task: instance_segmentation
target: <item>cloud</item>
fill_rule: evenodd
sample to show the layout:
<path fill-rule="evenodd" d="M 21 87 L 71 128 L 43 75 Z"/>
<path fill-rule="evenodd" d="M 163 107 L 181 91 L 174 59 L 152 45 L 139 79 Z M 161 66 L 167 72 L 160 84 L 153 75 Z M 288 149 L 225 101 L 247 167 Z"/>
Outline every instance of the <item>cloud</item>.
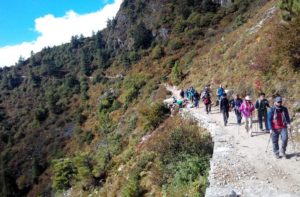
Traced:
<path fill-rule="evenodd" d="M 16 45 L 6 46 L 0 48 L 0 67 L 5 65 L 7 66 L 15 64 L 21 56 L 25 58 L 29 57 L 31 51 L 38 52 L 43 48 L 49 46 L 53 46 L 58 45 L 69 42 L 72 36 L 81 34 L 86 37 L 91 36 L 93 31 L 96 32 L 106 27 L 106 23 L 109 18 L 113 18 L 116 14 L 123 0 L 115 0 L 113 4 L 108 4 L 102 9 L 98 11 L 92 13 L 84 14 L 80 15 L 73 11 L 69 11 L 62 17 L 56 17 L 50 14 L 44 16 L 39 18 L 35 19 L 35 30 L 40 34 L 35 41 L 28 42 L 24 42 L 20 44 Z"/>

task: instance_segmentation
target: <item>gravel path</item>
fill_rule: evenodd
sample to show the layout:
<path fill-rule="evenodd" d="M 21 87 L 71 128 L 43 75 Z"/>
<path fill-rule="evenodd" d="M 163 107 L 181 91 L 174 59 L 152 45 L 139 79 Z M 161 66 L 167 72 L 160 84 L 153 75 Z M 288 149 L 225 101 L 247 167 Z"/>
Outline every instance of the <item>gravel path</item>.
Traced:
<path fill-rule="evenodd" d="M 229 196 L 227 197 L 242 196 L 290 197 L 300 197 L 300 160 L 297 156 L 300 150 L 296 146 L 296 153 L 290 141 L 287 150 L 288 159 L 275 159 L 272 152 L 272 145 L 271 141 L 266 153 L 267 144 L 270 136 L 268 133 L 256 132 L 252 138 L 246 131 L 243 125 L 239 127 L 236 123 L 234 112 L 230 112 L 228 126 L 224 127 L 222 115 L 217 108 L 212 108 L 212 113 L 207 115 L 204 111 L 204 107 L 200 105 L 200 108 L 186 108 L 182 110 L 182 115 L 197 120 L 201 126 L 207 128 L 213 137 L 214 145 L 214 153 L 211 162 L 211 168 L 209 178 L 210 184 L 206 192 L 206 197 Z M 172 92 L 175 97 L 178 97 L 179 91 L 174 87 L 167 86 L 167 89 Z M 253 130 L 257 131 L 255 122 Z"/>

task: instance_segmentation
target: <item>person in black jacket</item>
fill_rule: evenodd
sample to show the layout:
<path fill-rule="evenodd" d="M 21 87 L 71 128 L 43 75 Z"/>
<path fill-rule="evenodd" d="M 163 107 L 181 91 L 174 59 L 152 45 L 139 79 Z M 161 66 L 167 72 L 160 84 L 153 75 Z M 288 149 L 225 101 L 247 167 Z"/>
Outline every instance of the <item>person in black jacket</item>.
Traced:
<path fill-rule="evenodd" d="M 265 129 L 268 133 L 269 127 L 268 129 L 267 112 L 267 108 L 270 108 L 268 100 L 265 97 L 265 93 L 260 93 L 259 98 L 256 102 L 255 104 L 255 108 L 257 109 L 259 127 L 262 132 L 263 130 L 263 119 L 264 121 Z"/>
<path fill-rule="evenodd" d="M 223 115 L 224 122 L 224 126 L 227 126 L 229 115 L 229 107 L 230 109 L 229 101 L 227 97 L 227 94 L 225 93 L 223 93 L 222 98 L 220 102 L 220 108 Z"/>

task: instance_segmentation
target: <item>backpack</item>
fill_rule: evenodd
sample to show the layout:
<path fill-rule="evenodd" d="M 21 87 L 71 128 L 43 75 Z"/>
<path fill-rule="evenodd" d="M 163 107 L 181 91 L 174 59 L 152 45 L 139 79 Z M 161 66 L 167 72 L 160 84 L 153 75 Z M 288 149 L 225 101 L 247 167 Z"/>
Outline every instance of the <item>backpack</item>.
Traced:
<path fill-rule="evenodd" d="M 203 98 L 203 102 L 205 105 L 210 104 L 211 100 L 210 102 L 210 95 L 208 91 L 205 91 Z"/>
<path fill-rule="evenodd" d="M 210 99 L 208 98 L 204 98 L 203 103 L 206 105 L 210 104 Z"/>

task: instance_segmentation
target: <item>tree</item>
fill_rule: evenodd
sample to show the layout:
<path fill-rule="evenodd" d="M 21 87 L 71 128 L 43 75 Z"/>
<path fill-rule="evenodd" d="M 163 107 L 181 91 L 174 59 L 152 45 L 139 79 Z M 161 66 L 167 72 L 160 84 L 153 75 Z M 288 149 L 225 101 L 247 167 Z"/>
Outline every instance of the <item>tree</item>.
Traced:
<path fill-rule="evenodd" d="M 171 76 L 171 80 L 174 85 L 179 85 L 180 81 L 181 83 L 182 78 L 182 74 L 181 70 L 179 66 L 179 62 L 177 61 L 176 60 L 174 67 L 172 69 Z"/>
<path fill-rule="evenodd" d="M 283 19 L 290 21 L 293 17 L 296 17 L 300 15 L 300 0 L 282 0 L 280 5 L 280 9 L 284 12 L 282 13 Z"/>
<path fill-rule="evenodd" d="M 134 41 L 134 48 L 136 49 L 140 49 L 140 48 L 144 49 L 149 47 L 151 44 L 153 38 L 152 33 L 150 30 L 148 30 L 143 22 L 142 22 L 137 25 L 133 27 L 130 34 Z"/>
<path fill-rule="evenodd" d="M 64 159 L 54 160 L 53 163 L 53 170 L 54 174 L 53 181 L 53 188 L 59 191 L 67 189 L 71 187 L 71 181 L 77 173 L 77 170 L 72 161 L 70 158 L 66 158 Z"/>

